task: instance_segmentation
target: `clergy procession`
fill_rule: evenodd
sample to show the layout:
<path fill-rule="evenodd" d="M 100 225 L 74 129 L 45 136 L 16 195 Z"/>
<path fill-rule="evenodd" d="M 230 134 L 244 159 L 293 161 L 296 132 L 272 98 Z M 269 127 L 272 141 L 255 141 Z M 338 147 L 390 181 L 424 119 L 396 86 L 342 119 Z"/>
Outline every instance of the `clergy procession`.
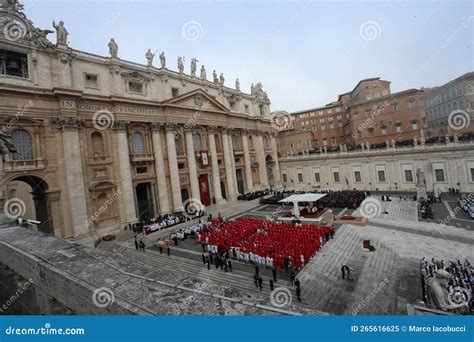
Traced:
<path fill-rule="evenodd" d="M 287 270 L 291 268 L 298 270 L 302 268 L 322 246 L 323 238 L 334 229 L 325 225 L 320 227 L 314 224 L 304 224 L 297 226 L 290 223 L 278 223 L 264 220 L 249 218 L 241 218 L 234 221 L 215 220 L 209 225 L 203 226 L 197 235 L 197 241 L 208 246 L 208 251 L 218 251 L 229 252 L 230 256 L 244 262 Z"/>

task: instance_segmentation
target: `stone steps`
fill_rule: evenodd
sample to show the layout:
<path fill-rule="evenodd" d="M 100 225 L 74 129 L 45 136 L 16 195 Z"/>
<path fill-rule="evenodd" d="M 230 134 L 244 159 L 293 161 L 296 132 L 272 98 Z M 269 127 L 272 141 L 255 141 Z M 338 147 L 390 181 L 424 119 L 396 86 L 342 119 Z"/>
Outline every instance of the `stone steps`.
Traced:
<path fill-rule="evenodd" d="M 362 250 L 362 239 L 358 233 L 356 228 L 343 225 L 337 232 L 335 239 L 329 241 L 320 252 L 318 252 L 307 267 L 300 273 L 299 277 L 302 283 L 302 294 L 303 298 L 310 301 L 312 307 L 321 310 L 341 314 L 345 308 L 344 298 L 348 298 L 350 294 L 355 286 L 356 280 L 352 281 L 346 281 L 342 280 L 340 268 L 342 264 L 347 264 L 353 268 L 356 265 L 364 265 L 366 257 L 366 252 Z M 356 270 L 352 276 L 355 277 L 360 274 L 360 270 Z"/>
<path fill-rule="evenodd" d="M 186 275 L 198 278 L 204 281 L 210 281 L 223 286 L 228 286 L 236 289 L 241 290 L 245 293 L 251 293 L 257 296 L 262 296 L 268 298 L 270 295 L 269 282 L 269 278 L 263 276 L 264 283 L 263 290 L 260 292 L 255 286 L 253 282 L 253 275 L 242 271 L 224 272 L 220 270 L 216 270 L 213 264 L 210 270 L 203 264 L 195 261 L 178 257 L 156 254 L 150 250 L 145 253 L 139 252 L 128 247 L 123 254 L 130 259 L 141 264 L 145 263 L 149 266 L 168 270 L 172 272 L 178 272 L 184 276 Z M 274 285 L 282 287 L 282 279 Z"/>

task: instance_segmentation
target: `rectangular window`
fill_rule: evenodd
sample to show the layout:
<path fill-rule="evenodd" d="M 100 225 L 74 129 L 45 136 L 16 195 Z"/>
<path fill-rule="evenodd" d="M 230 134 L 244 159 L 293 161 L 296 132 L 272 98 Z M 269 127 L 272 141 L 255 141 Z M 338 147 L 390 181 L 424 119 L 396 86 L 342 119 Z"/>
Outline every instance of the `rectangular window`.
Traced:
<path fill-rule="evenodd" d="M 396 132 L 399 133 L 402 131 L 402 127 L 399 125 L 397 125 L 396 128 Z"/>
<path fill-rule="evenodd" d="M 413 177 L 412 170 L 406 170 L 404 171 L 405 177 L 405 181 L 408 182 L 413 182 Z"/>
<path fill-rule="evenodd" d="M 249 113 L 249 105 L 245 105 L 245 113 Z"/>
<path fill-rule="evenodd" d="M 143 94 L 144 92 L 144 86 L 142 83 L 131 81 L 129 81 L 128 84 L 129 88 L 129 92 L 132 93 L 139 94 Z"/>
<path fill-rule="evenodd" d="M 435 178 L 437 182 L 445 182 L 444 170 L 442 169 L 435 169 Z"/>
<path fill-rule="evenodd" d="M 303 174 L 302 173 L 298 173 L 298 181 L 299 183 L 303 183 Z"/>
<path fill-rule="evenodd" d="M 416 102 L 414 101 L 409 101 L 408 104 L 408 108 L 411 109 L 415 108 L 415 106 Z"/>
<path fill-rule="evenodd" d="M 379 182 L 383 182 L 387 181 L 385 179 L 385 171 L 381 170 L 380 170 L 376 173 L 378 174 L 378 178 Z"/>
<path fill-rule="evenodd" d="M 339 183 L 340 181 L 339 172 L 333 172 L 333 176 L 334 180 L 335 183 Z"/>
<path fill-rule="evenodd" d="M 313 175 L 315 176 L 315 181 L 316 183 L 320 183 L 320 174 L 321 173 L 317 172 Z M 474 169 L 471 169 L 471 173 L 472 171 L 473 173 Z M 474 178 L 473 179 L 474 181 Z"/>
<path fill-rule="evenodd" d="M 97 75 L 85 74 L 84 77 L 85 84 L 85 88 L 93 88 L 97 89 L 98 87 L 98 77 Z"/>
<path fill-rule="evenodd" d="M 355 182 L 361 182 L 361 172 L 359 171 L 355 171 L 354 174 Z"/>
<path fill-rule="evenodd" d="M 471 181 L 474 181 L 474 168 L 472 168 L 470 169 L 471 175 Z"/>
<path fill-rule="evenodd" d="M 172 91 L 172 96 L 173 98 L 179 96 L 179 88 L 174 88 L 173 86 Z"/>
<path fill-rule="evenodd" d="M 287 175 L 286 174 L 282 174 L 282 178 L 284 183 L 287 183 Z"/>
<path fill-rule="evenodd" d="M 147 167 L 137 167 L 136 169 L 136 173 L 139 174 L 146 174 L 148 171 Z"/>
<path fill-rule="evenodd" d="M 417 127 L 417 123 L 412 123 L 412 128 L 413 130 L 417 130 L 418 126 Z"/>
<path fill-rule="evenodd" d="M 28 78 L 28 58 L 26 54 L 5 50 L 0 50 L 0 74 L 4 75 L 24 78 Z"/>

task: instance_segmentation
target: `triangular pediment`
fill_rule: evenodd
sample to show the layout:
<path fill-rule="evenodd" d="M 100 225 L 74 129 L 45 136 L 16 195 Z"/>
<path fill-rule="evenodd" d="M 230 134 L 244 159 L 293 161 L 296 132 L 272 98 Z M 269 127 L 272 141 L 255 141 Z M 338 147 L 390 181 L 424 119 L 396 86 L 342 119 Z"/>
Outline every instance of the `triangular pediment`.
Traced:
<path fill-rule="evenodd" d="M 229 112 L 229 109 L 221 103 L 214 97 L 209 95 L 205 92 L 199 89 L 186 93 L 176 97 L 164 102 L 165 105 L 171 105 L 190 108 L 205 111 L 212 111 Z"/>

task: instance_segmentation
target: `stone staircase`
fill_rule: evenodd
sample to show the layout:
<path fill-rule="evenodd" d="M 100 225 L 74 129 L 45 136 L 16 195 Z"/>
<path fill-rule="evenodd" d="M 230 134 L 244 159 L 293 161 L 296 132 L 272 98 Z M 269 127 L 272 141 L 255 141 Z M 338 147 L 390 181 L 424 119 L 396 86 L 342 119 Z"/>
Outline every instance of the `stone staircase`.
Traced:
<path fill-rule="evenodd" d="M 210 281 L 215 284 L 232 288 L 251 295 L 261 301 L 266 302 L 270 299 L 270 292 L 269 283 L 270 278 L 263 276 L 263 290 L 261 291 L 255 287 L 253 280 L 253 275 L 248 272 L 233 270 L 233 272 L 224 272 L 212 265 L 210 270 L 200 262 L 171 255 L 169 256 L 150 250 L 143 252 L 136 251 L 135 249 L 126 247 L 119 245 L 116 249 L 131 262 L 136 263 L 152 271 L 155 269 L 165 270 L 176 276 L 176 281 L 186 277 L 191 277 L 199 279 L 202 283 Z M 280 280 L 275 285 L 275 287 L 283 286 L 287 286 L 287 281 Z"/>
<path fill-rule="evenodd" d="M 397 290 L 399 286 L 399 280 L 398 273 L 395 266 L 399 262 L 399 258 L 396 253 L 381 242 L 376 242 L 372 243 L 376 249 L 374 252 L 367 252 L 367 257 L 362 269 L 356 286 L 350 300 L 350 304 L 344 313 L 347 315 L 383 315 L 394 314 L 398 305 Z M 406 308 L 406 303 L 402 303 L 402 307 Z"/>
<path fill-rule="evenodd" d="M 305 300 L 309 301 L 311 307 L 315 309 L 324 311 L 335 314 L 343 314 L 347 308 L 352 293 L 356 286 L 358 276 L 361 272 L 361 267 L 365 262 L 368 256 L 368 252 L 362 250 L 362 239 L 357 232 L 357 228 L 354 228 L 344 225 L 337 230 L 335 239 L 331 240 L 326 243 L 324 247 L 299 274 L 298 276 L 302 284 L 302 295 Z M 351 275 L 354 280 L 342 280 L 340 267 L 346 263 L 353 271 Z"/>

